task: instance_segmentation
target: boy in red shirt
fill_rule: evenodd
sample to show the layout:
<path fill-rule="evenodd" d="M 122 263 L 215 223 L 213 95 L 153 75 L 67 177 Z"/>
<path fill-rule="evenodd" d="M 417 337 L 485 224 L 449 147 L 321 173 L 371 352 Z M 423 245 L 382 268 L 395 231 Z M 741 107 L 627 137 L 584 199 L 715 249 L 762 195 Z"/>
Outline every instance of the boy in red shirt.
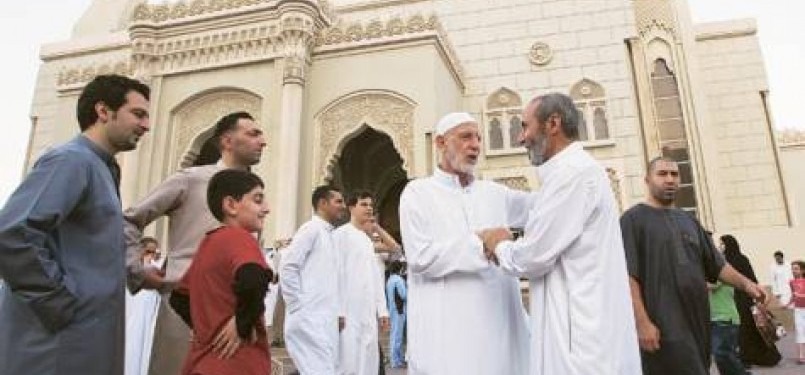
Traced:
<path fill-rule="evenodd" d="M 264 309 L 263 302 L 271 275 L 253 233 L 261 230 L 264 218 L 269 212 L 263 191 L 263 183 L 258 176 L 246 171 L 236 170 L 223 170 L 212 177 L 208 185 L 207 200 L 211 212 L 223 225 L 207 234 L 201 243 L 190 267 L 180 281 L 177 289 L 171 295 L 170 304 L 192 330 L 191 346 L 183 364 L 182 375 L 263 375 L 271 373 L 269 347 L 262 317 Z"/>
<path fill-rule="evenodd" d="M 805 364 L 805 261 L 796 261 L 792 263 L 792 272 L 794 279 L 790 281 L 790 286 L 792 290 L 792 298 L 789 304 L 794 310 L 796 337 L 796 341 L 798 345 L 799 356 L 798 360 L 799 364 Z"/>

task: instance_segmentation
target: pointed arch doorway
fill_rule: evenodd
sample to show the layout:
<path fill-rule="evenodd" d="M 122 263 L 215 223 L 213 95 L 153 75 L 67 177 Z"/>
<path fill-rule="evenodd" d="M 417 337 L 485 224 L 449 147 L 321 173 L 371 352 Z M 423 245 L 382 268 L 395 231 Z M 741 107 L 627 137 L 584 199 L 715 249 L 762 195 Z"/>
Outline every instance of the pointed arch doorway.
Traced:
<path fill-rule="evenodd" d="M 398 210 L 400 196 L 408 181 L 408 176 L 403 167 L 403 160 L 395 147 L 391 138 L 385 133 L 364 124 L 361 129 L 343 144 L 340 154 L 335 156 L 331 163 L 331 176 L 327 181 L 347 193 L 358 190 L 369 190 L 375 197 L 375 211 L 378 217 L 379 224 L 398 241 L 400 241 L 400 230 Z"/>

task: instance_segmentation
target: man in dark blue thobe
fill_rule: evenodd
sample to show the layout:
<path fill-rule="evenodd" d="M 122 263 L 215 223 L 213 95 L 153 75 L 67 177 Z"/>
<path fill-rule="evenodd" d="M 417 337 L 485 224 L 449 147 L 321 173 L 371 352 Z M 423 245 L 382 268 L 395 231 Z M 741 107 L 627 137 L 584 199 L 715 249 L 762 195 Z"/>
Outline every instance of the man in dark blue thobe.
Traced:
<path fill-rule="evenodd" d="M 39 375 L 123 375 L 125 256 L 121 204 L 119 197 L 120 169 L 113 156 L 119 152 L 132 150 L 149 127 L 149 88 L 142 83 L 122 76 L 107 75 L 97 77 L 86 86 L 78 100 L 77 115 L 82 134 L 43 155 L 0 212 L 0 276 L 7 284 L 0 292 L 0 375 L 34 374 Z"/>

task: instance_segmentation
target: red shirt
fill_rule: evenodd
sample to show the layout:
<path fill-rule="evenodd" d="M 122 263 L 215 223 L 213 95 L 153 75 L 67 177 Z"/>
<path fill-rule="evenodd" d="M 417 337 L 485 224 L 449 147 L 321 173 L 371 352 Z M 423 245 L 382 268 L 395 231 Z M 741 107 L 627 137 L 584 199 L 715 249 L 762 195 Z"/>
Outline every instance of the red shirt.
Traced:
<path fill-rule="evenodd" d="M 179 288 L 188 291 L 193 329 L 191 345 L 182 370 L 183 375 L 261 375 L 270 374 L 270 354 L 264 324 L 257 324 L 258 341 L 253 344 L 244 342 L 231 358 L 224 360 L 219 358 L 217 353 L 212 351 L 212 342 L 220 330 L 236 312 L 236 296 L 233 290 L 235 274 L 239 267 L 249 263 L 255 263 L 267 269 L 264 257 L 253 235 L 241 228 L 224 226 L 207 233 L 193 259 L 191 265 L 179 283 Z"/>
<path fill-rule="evenodd" d="M 805 278 L 798 278 L 790 281 L 790 285 L 793 293 L 792 298 L 793 305 L 797 308 L 805 308 Z"/>

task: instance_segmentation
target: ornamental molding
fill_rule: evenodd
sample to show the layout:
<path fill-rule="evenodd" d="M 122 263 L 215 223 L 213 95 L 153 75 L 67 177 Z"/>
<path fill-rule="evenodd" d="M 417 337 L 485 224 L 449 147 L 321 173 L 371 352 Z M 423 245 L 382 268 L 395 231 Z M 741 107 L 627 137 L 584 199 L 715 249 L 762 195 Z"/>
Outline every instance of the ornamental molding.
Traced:
<path fill-rule="evenodd" d="M 79 89 L 99 75 L 111 74 L 115 74 L 132 77 L 133 73 L 133 68 L 129 59 L 111 61 L 100 63 L 87 63 L 87 64 L 64 68 L 57 74 L 56 85 L 59 91 L 67 91 L 75 89 Z"/>
<path fill-rule="evenodd" d="M 384 133 L 390 137 L 395 148 L 403 161 L 402 169 L 409 172 L 414 158 L 414 139 L 413 134 L 415 103 L 407 98 L 395 93 L 382 91 L 362 91 L 337 100 L 328 106 L 314 118 L 316 144 L 320 145 L 315 150 L 316 169 L 314 171 L 314 180 L 324 183 L 332 179 L 333 172 L 343 147 L 354 135 L 359 133 L 367 126 Z"/>
<path fill-rule="evenodd" d="M 463 69 L 452 45 L 447 37 L 447 33 L 436 15 L 415 14 L 407 18 L 397 16 L 383 20 L 376 19 L 367 22 L 353 21 L 340 21 L 329 27 L 318 30 L 315 36 L 313 54 L 320 55 L 363 48 L 370 46 L 381 46 L 414 41 L 431 40 L 435 41 L 452 74 L 461 87 L 464 87 L 464 78 Z"/>
<path fill-rule="evenodd" d="M 805 147 L 805 130 L 786 129 L 788 130 L 782 130 L 777 132 L 777 142 L 781 148 L 801 147 Z"/>
<path fill-rule="evenodd" d="M 320 0 L 192 0 L 190 1 L 180 1 L 173 3 L 155 4 L 141 3 L 135 6 L 130 18 L 131 24 L 139 24 L 148 23 L 157 24 L 215 17 L 237 13 L 252 12 L 259 9 L 268 8 L 274 8 L 282 4 L 288 4 L 299 3 L 316 8 L 328 19 L 334 15 L 334 10 L 328 1 Z"/>
<path fill-rule="evenodd" d="M 508 177 L 496 178 L 492 180 L 496 182 L 504 185 L 512 189 L 528 192 L 532 191 L 531 187 L 528 180 L 525 176 L 517 176 L 513 177 Z"/>
<path fill-rule="evenodd" d="M 674 12 L 672 1 L 668 0 L 640 0 L 634 2 L 637 27 L 638 34 L 642 37 L 646 37 L 657 31 L 660 31 L 676 37 L 677 33 L 675 10 Z"/>

